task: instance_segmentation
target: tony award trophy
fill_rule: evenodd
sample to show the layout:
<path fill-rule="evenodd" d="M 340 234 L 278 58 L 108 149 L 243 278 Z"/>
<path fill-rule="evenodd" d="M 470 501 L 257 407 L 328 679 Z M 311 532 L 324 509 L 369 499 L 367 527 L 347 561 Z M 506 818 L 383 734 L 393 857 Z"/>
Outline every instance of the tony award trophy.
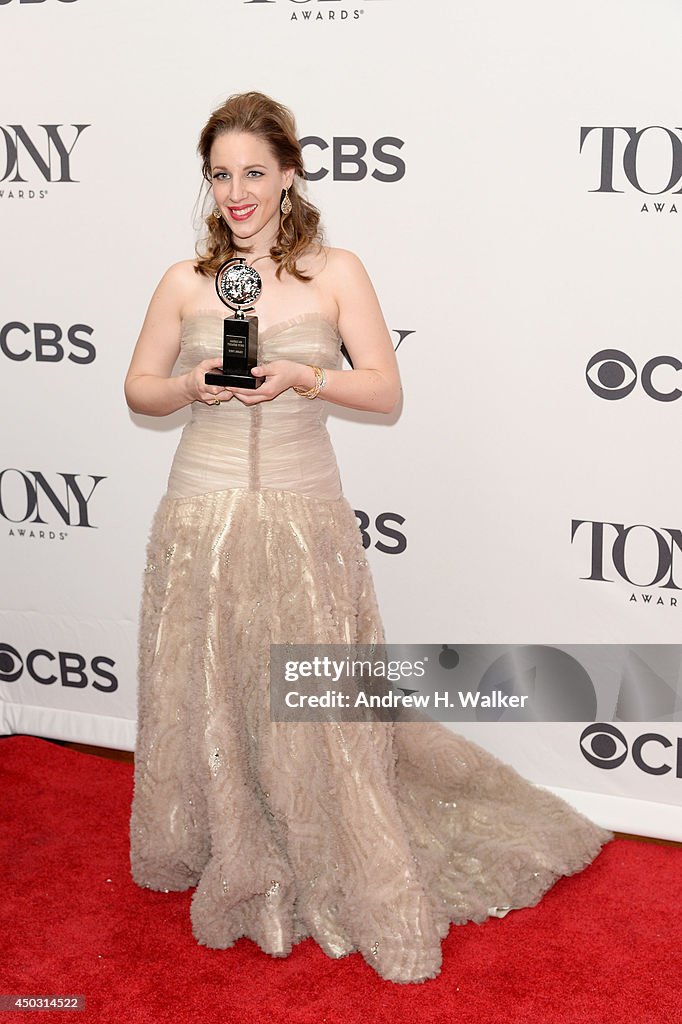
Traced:
<path fill-rule="evenodd" d="M 224 387 L 257 388 L 265 378 L 252 376 L 250 370 L 258 364 L 258 320 L 256 316 L 246 316 L 245 312 L 253 308 L 262 291 L 262 281 L 258 272 L 247 264 L 245 258 L 235 257 L 224 262 L 217 271 L 215 282 L 217 294 L 223 303 L 235 312 L 235 316 L 224 319 L 223 342 L 223 366 L 205 374 L 205 383 Z"/>

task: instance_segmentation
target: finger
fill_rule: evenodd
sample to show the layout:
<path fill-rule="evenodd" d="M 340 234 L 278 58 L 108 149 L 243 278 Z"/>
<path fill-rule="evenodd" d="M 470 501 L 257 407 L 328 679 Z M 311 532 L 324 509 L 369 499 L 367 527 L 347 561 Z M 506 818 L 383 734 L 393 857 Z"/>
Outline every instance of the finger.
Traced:
<path fill-rule="evenodd" d="M 254 389 L 242 388 L 235 388 L 230 391 L 237 397 L 254 397 L 255 393 L 256 393 Z M 262 389 L 258 389 L 259 393 Z"/>
<path fill-rule="evenodd" d="M 235 397 L 241 401 L 244 405 L 253 405 L 272 400 L 273 396 L 266 394 L 262 394 L 262 389 L 260 389 L 256 392 L 252 391 L 244 391 L 235 394 Z"/>
<path fill-rule="evenodd" d="M 267 390 L 263 387 L 253 389 L 251 388 L 242 388 L 238 391 L 235 392 L 235 398 L 248 398 L 249 400 L 248 404 L 253 404 L 258 401 L 270 401 L 274 396 L 268 388 Z"/>

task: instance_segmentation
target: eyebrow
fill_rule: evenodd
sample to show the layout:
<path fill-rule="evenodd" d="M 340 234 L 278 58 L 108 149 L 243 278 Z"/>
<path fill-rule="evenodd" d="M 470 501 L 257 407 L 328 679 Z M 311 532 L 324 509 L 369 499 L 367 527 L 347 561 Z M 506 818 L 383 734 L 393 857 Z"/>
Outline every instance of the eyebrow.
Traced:
<path fill-rule="evenodd" d="M 243 170 L 260 169 L 267 169 L 266 165 L 256 164 L 254 165 L 249 165 L 244 167 Z M 222 165 L 213 165 L 213 170 L 219 170 L 226 171 L 230 169 Z"/>

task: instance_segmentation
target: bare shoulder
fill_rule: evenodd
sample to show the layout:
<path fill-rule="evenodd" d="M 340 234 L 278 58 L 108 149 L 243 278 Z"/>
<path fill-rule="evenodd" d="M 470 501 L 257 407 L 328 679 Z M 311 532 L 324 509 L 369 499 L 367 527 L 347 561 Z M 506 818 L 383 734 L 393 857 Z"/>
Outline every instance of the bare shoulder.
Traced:
<path fill-rule="evenodd" d="M 175 287 L 190 289 L 199 276 L 195 270 L 196 264 L 194 260 L 188 259 L 173 264 L 166 270 L 160 282 L 171 285 Z"/>
<path fill-rule="evenodd" d="M 340 248 L 324 247 L 324 264 L 323 275 L 332 287 L 335 293 L 346 290 L 347 288 L 356 289 L 361 286 L 366 286 L 369 282 L 368 274 L 360 258 L 352 251 Z"/>
<path fill-rule="evenodd" d="M 350 271 L 354 268 L 362 268 L 362 264 L 356 255 L 347 250 L 315 244 L 296 260 L 298 269 L 314 278 L 322 276 L 330 277 Z"/>
<path fill-rule="evenodd" d="M 331 272 L 336 274 L 364 272 L 364 267 L 358 255 L 348 249 L 327 247 L 325 251 L 327 265 Z"/>
<path fill-rule="evenodd" d="M 192 305 L 197 296 L 201 294 L 206 288 L 206 278 L 195 271 L 195 260 L 188 259 L 172 264 L 164 273 L 156 289 L 154 298 L 166 308 L 175 310 L 180 314 Z"/>

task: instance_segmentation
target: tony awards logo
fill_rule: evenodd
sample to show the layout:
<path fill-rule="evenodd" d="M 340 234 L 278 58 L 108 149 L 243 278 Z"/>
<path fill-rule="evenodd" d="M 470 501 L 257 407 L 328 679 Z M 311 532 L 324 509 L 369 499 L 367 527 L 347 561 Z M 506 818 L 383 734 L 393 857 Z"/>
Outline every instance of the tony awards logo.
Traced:
<path fill-rule="evenodd" d="M 223 340 L 223 367 L 204 376 L 207 384 L 225 387 L 257 388 L 265 378 L 256 378 L 250 372 L 258 363 L 258 320 L 256 316 L 245 316 L 260 296 L 262 289 L 262 281 L 258 272 L 239 256 L 228 260 L 221 265 L 216 275 L 215 283 L 217 293 L 222 302 L 235 312 L 235 316 L 224 319 Z"/>

